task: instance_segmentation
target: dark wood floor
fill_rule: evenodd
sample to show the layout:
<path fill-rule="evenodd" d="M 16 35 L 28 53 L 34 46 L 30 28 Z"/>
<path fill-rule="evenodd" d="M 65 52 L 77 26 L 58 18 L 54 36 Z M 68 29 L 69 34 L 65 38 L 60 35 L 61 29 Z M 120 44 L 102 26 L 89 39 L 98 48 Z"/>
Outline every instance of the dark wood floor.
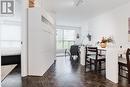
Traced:
<path fill-rule="evenodd" d="M 18 81 L 16 81 L 21 79 L 14 78 L 11 80 L 15 82 L 13 83 L 12 83 L 8 81 L 10 79 L 7 79 L 4 83 L 2 82 L 3 83 L 2 87 L 17 87 L 21 87 L 21 85 L 22 84 L 22 87 L 126 87 L 130 87 L 130 85 L 128 85 L 126 80 L 124 78 L 123 82 L 122 79 L 119 84 L 115 84 L 105 78 L 105 71 L 101 73 L 96 73 L 93 71 L 89 71 L 89 69 L 88 68 L 87 72 L 83 72 L 85 71 L 83 66 L 80 66 L 78 60 L 72 60 L 70 61 L 69 57 L 65 58 L 66 57 L 57 57 L 57 59 L 56 63 L 52 65 L 48 71 L 41 77 L 36 77 L 32 76 L 23 78 L 21 83 L 20 83 L 21 81 Z M 4 86 L 5 82 L 9 85 Z M 18 82 L 19 82 L 19 86 L 18 83 Z"/>

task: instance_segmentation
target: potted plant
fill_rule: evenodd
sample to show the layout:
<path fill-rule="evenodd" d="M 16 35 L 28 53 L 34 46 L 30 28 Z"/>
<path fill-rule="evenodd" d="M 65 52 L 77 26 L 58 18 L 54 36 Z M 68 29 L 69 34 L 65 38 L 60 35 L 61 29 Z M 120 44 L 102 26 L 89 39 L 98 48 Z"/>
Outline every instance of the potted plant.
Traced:
<path fill-rule="evenodd" d="M 109 38 L 105 37 L 102 37 L 101 41 L 96 42 L 101 45 L 99 46 L 102 48 L 106 48 L 107 47 L 107 43 L 112 43 L 113 41 L 112 37 L 107 37 Z"/>

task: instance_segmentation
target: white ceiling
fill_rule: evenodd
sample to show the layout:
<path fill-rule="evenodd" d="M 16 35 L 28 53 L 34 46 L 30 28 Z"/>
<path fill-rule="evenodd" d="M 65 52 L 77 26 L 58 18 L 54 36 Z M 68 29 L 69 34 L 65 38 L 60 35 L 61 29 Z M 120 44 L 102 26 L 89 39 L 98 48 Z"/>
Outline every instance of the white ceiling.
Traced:
<path fill-rule="evenodd" d="M 48 4 L 50 8 L 53 8 L 56 12 L 56 18 L 57 24 L 64 25 L 65 23 L 68 24 L 66 23 L 70 24 L 72 23 L 77 25 L 78 23 L 80 26 L 80 22 L 81 23 L 89 18 L 104 12 L 112 9 L 124 4 L 129 2 L 130 0 L 83 0 L 86 2 L 82 3 L 84 4 L 78 7 L 76 7 L 72 4 L 74 3 L 73 0 L 47 0 L 49 4 Z"/>

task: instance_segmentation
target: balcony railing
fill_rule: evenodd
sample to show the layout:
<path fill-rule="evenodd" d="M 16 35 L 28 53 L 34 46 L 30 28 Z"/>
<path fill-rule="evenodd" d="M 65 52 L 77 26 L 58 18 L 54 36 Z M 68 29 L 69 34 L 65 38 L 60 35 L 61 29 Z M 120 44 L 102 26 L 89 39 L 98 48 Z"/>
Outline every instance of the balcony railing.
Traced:
<path fill-rule="evenodd" d="M 75 41 L 71 40 L 57 40 L 57 49 L 69 49 L 71 45 L 72 45 L 76 42 Z"/>

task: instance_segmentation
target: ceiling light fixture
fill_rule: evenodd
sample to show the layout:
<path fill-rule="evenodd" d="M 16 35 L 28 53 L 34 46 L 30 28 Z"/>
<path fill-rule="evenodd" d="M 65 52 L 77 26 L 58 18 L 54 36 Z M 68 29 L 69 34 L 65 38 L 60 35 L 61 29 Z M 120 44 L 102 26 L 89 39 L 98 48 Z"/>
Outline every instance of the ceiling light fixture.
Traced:
<path fill-rule="evenodd" d="M 82 4 L 83 4 L 84 0 L 74 0 L 74 6 L 78 7 L 79 6 Z"/>

